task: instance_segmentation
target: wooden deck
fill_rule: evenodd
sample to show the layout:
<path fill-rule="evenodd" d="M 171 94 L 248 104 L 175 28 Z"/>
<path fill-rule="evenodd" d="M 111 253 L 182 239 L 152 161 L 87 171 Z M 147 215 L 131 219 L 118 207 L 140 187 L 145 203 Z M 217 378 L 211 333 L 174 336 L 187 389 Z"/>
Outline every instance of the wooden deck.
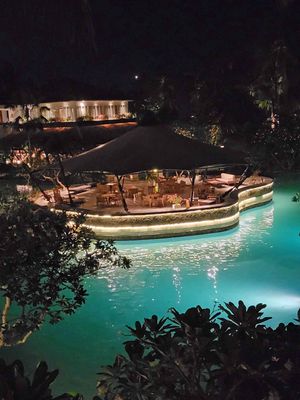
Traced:
<path fill-rule="evenodd" d="M 131 240 L 182 236 L 224 231 L 238 225 L 241 212 L 249 208 L 265 204 L 272 200 L 273 192 L 273 180 L 269 178 L 250 178 L 241 186 L 227 195 L 223 201 L 218 202 L 216 196 L 228 191 L 233 186 L 221 185 L 219 181 L 215 181 L 218 187 L 213 189 L 215 200 L 212 204 L 209 196 L 202 198 L 196 197 L 194 205 L 190 207 L 185 203 L 186 199 L 177 207 L 160 203 L 143 205 L 143 197 L 133 196 L 129 189 L 130 185 L 125 182 L 124 187 L 129 213 L 125 212 L 123 207 L 118 203 L 111 204 L 106 202 L 103 204 L 96 201 L 99 195 L 99 187 L 87 185 L 77 185 L 70 188 L 75 205 L 71 207 L 68 203 L 68 195 L 66 190 L 60 190 L 59 195 L 63 202 L 58 204 L 46 201 L 41 195 L 32 200 L 42 206 L 55 207 L 59 213 L 63 208 L 71 217 L 76 213 L 85 212 L 86 216 L 85 225 L 94 231 L 97 237 L 102 239 L 123 240 Z M 181 186 L 185 188 L 180 192 L 181 196 L 190 195 L 191 187 Z M 108 185 L 109 190 L 107 194 L 111 193 L 112 197 L 105 196 L 104 199 L 115 199 L 115 193 L 109 187 L 114 185 Z M 201 192 L 200 181 L 195 190 L 196 196 Z M 143 184 L 135 183 L 134 194 L 138 194 L 139 185 Z M 155 197 L 169 194 L 153 193 Z M 51 190 L 48 194 L 55 191 Z"/>
<path fill-rule="evenodd" d="M 232 189 L 233 185 L 220 184 L 218 181 L 214 186 L 212 179 L 209 186 L 205 182 L 205 195 L 202 181 L 195 183 L 193 205 L 190 204 L 191 190 L 191 183 L 187 178 L 175 187 L 170 186 L 167 190 L 163 183 L 158 184 L 158 188 L 146 181 L 133 180 L 127 179 L 123 185 L 126 203 L 130 214 L 149 214 L 166 213 L 176 211 L 195 210 L 216 207 L 222 204 L 221 200 L 221 196 Z M 100 186 L 106 188 L 106 193 L 99 194 L 99 185 L 92 184 L 74 185 L 69 188 L 74 205 L 71 207 L 67 189 L 60 190 L 61 201 L 54 201 L 52 189 L 46 192 L 53 198 L 50 203 L 41 195 L 34 199 L 34 202 L 42 206 L 57 206 L 65 208 L 72 208 L 99 215 L 122 215 L 127 214 L 124 209 L 120 195 L 115 182 L 110 182 Z M 263 184 L 269 178 L 257 177 L 247 178 L 247 180 L 239 188 L 244 188 L 250 186 Z"/>

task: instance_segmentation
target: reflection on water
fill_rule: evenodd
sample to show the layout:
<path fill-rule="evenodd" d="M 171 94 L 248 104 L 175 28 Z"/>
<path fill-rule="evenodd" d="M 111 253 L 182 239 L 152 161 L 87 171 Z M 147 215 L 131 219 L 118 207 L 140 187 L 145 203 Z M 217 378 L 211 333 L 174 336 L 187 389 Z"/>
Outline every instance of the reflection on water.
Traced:
<path fill-rule="evenodd" d="M 204 307 L 216 308 L 219 302 L 244 300 L 247 305 L 263 302 L 268 304 L 267 315 L 275 317 L 270 323 L 288 322 L 295 318 L 297 305 L 300 305 L 299 276 L 299 238 L 298 233 L 300 228 L 299 205 L 291 202 L 291 195 L 297 190 L 291 186 L 288 191 L 277 194 L 274 201 L 275 209 L 270 205 L 247 211 L 241 215 L 239 226 L 232 230 L 215 234 L 180 238 L 127 242 L 121 242 L 117 244 L 121 252 L 132 259 L 132 267 L 128 271 L 117 268 L 106 269 L 100 272 L 96 278 L 87 279 L 86 286 L 89 295 L 85 304 L 74 315 L 67 317 L 60 323 L 54 326 L 46 324 L 23 345 L 6 353 L 10 360 L 20 358 L 27 361 L 26 369 L 30 369 L 41 359 L 46 359 L 53 368 L 59 367 L 63 374 L 56 384 L 57 393 L 76 389 L 90 399 L 94 393 L 96 373 L 101 365 L 105 365 L 112 362 L 115 354 L 122 350 L 122 342 L 127 339 L 126 325 L 132 326 L 136 320 L 141 320 L 154 314 L 161 316 L 165 315 L 168 309 L 174 306 L 181 311 L 198 304 Z"/>
<path fill-rule="evenodd" d="M 214 294 L 215 292 L 215 297 L 214 301 L 216 305 L 218 302 L 218 298 L 217 281 L 217 274 L 219 270 L 218 267 L 214 266 L 207 270 L 207 274 L 208 278 L 212 280 L 213 284 Z"/>
<path fill-rule="evenodd" d="M 125 254 L 133 260 L 134 267 L 138 268 L 146 266 L 150 268 L 158 269 L 157 268 L 176 265 L 176 267 L 184 266 L 188 265 L 189 269 L 202 269 L 206 270 L 212 268 L 216 263 L 220 265 L 230 262 L 236 258 L 242 250 L 246 250 L 253 241 L 259 241 L 263 242 L 273 224 L 273 220 L 274 208 L 264 209 L 262 213 L 250 213 L 242 218 L 239 226 L 234 233 L 228 234 L 222 234 L 218 237 L 206 235 L 203 239 L 199 236 L 193 240 L 188 238 L 178 241 L 170 241 L 166 244 L 147 245 L 144 248 L 143 245 L 138 243 L 137 246 L 129 246 L 123 245 L 119 247 Z"/>
<path fill-rule="evenodd" d="M 215 302 L 219 301 L 217 287 L 218 273 L 236 266 L 236 259 L 244 254 L 246 258 L 251 245 L 260 243 L 268 245 L 268 239 L 274 218 L 274 206 L 269 206 L 263 209 L 248 212 L 242 215 L 239 226 L 234 231 L 211 235 L 171 239 L 167 241 L 146 241 L 124 242 L 118 244 L 119 250 L 132 260 L 132 268 L 123 275 L 119 269 L 111 268 L 108 274 L 106 269 L 99 273 L 98 278 L 107 281 L 107 287 L 111 293 L 122 290 L 124 281 L 134 281 L 134 285 L 143 286 L 149 284 L 144 280 L 136 280 L 136 275 L 139 271 L 147 269 L 155 277 L 159 280 L 162 270 L 172 271 L 172 282 L 177 294 L 177 303 L 181 303 L 183 275 L 188 271 L 189 276 L 198 276 L 201 271 L 206 273 L 208 279 L 212 284 L 214 290 Z"/>

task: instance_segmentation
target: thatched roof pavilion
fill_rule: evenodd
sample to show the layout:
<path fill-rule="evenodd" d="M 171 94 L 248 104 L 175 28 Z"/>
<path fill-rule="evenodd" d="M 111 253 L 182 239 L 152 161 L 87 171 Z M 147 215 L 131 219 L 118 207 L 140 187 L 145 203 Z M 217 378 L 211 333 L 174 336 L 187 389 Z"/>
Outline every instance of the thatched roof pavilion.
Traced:
<path fill-rule="evenodd" d="M 64 170 L 68 172 L 99 171 L 108 172 L 118 175 L 123 175 L 147 170 L 158 169 L 194 170 L 193 169 L 215 164 L 246 164 L 244 155 L 239 152 L 202 143 L 196 140 L 175 134 L 169 127 L 162 125 L 154 126 L 140 126 L 131 130 L 122 136 L 63 162 Z"/>

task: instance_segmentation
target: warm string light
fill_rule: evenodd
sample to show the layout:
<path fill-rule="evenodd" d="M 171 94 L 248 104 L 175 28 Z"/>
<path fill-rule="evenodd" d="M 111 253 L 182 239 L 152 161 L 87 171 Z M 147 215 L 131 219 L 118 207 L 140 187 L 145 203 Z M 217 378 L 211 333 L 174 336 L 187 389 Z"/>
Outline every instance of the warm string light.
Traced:
<path fill-rule="evenodd" d="M 188 222 L 178 222 L 165 224 L 149 225 L 139 225 L 137 226 L 133 225 L 121 226 L 117 227 L 113 226 L 109 227 L 110 226 L 101 226 L 85 224 L 83 225 L 94 230 L 102 230 L 108 232 L 120 232 L 128 230 L 140 231 L 147 232 L 165 230 L 170 230 L 177 227 L 184 228 L 184 229 L 193 228 L 208 227 L 225 224 L 225 226 L 228 224 L 232 225 L 239 220 L 239 212 L 237 212 L 229 217 L 210 219 L 212 220 L 207 220 Z"/>

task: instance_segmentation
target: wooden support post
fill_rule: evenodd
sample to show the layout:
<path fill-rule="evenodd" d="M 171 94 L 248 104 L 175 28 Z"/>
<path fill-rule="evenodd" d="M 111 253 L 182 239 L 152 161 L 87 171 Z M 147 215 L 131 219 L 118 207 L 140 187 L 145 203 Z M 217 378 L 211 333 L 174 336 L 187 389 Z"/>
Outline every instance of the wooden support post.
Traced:
<path fill-rule="evenodd" d="M 66 178 L 65 173 L 62 162 L 61 161 L 60 155 L 58 153 L 57 157 L 58 155 L 58 160 L 60 167 L 61 172 L 64 179 L 64 184 L 67 190 L 68 195 L 71 207 L 72 206 L 74 206 L 74 202 L 72 198 L 71 194 L 69 190 L 69 187 L 66 182 Z"/>
<path fill-rule="evenodd" d="M 221 195 L 221 199 L 223 199 L 227 196 L 232 192 L 235 190 L 237 190 L 242 183 L 250 176 L 252 172 L 250 166 L 251 165 L 247 165 L 241 176 L 239 180 L 234 186 L 234 187 L 229 190 Z"/>
<path fill-rule="evenodd" d="M 193 204 L 194 190 L 194 189 L 196 174 L 195 170 L 193 170 L 192 173 L 192 180 L 191 184 L 192 182 L 191 189 L 190 202 L 190 206 L 194 205 Z"/>
<path fill-rule="evenodd" d="M 121 198 L 122 204 L 125 211 L 127 213 L 129 212 L 128 208 L 124 195 L 123 186 L 121 182 L 122 178 L 122 176 L 120 176 L 116 175 L 117 181 L 118 183 L 118 187 Z M 124 185 L 124 180 L 123 183 Z"/>
<path fill-rule="evenodd" d="M 250 165 L 247 165 L 247 166 L 243 172 L 243 173 L 240 178 L 238 182 L 235 185 L 236 189 L 237 188 L 250 176 L 251 176 L 252 172 L 252 167 L 251 169 Z"/>

